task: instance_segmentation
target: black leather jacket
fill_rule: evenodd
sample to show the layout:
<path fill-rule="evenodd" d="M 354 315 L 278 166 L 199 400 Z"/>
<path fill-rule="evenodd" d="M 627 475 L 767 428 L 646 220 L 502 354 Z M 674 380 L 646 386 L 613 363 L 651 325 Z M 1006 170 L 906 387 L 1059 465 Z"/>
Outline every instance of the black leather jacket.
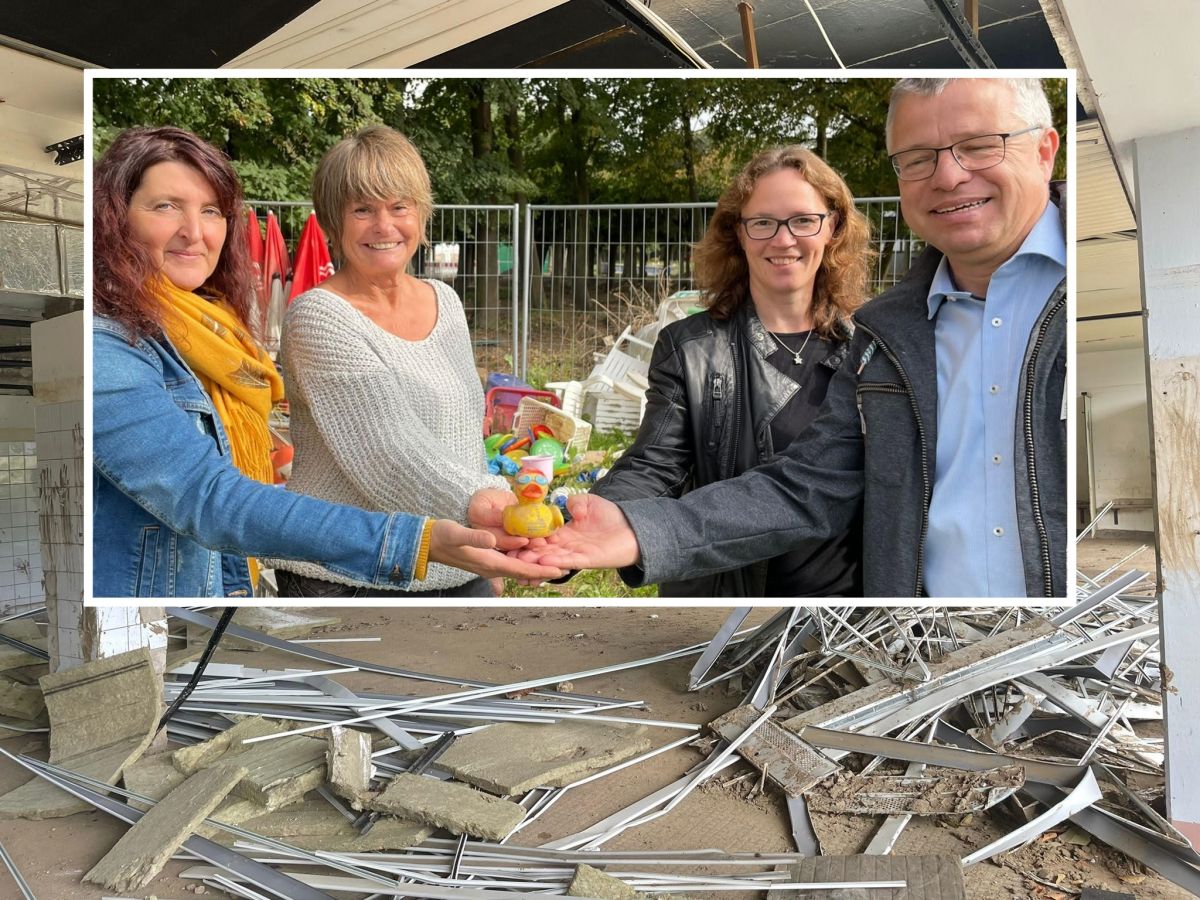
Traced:
<path fill-rule="evenodd" d="M 819 540 L 848 525 L 855 514 L 862 514 L 864 597 L 924 596 L 923 555 L 937 443 L 937 396 L 935 322 L 928 317 L 926 299 L 942 254 L 930 246 L 901 283 L 858 309 L 847 362 L 832 379 L 821 416 L 774 461 L 738 478 L 709 486 L 677 502 L 632 500 L 619 503 L 638 539 L 642 564 L 619 570 L 631 586 L 722 570 Z M 1066 378 L 1067 334 L 1066 279 L 1047 297 L 1030 297 L 1044 309 L 1028 340 L 1020 383 L 1014 453 L 1017 516 L 1028 596 L 1064 597 L 1067 591 L 1066 422 L 1062 412 Z M 1062 185 L 1054 184 L 1050 195 L 1065 216 L 1066 202 Z M 736 504 L 741 516 L 727 514 Z"/>
<path fill-rule="evenodd" d="M 663 328 L 652 353 L 645 415 L 635 441 L 593 489 L 593 493 L 615 501 L 655 497 L 678 497 L 693 489 L 733 477 L 770 459 L 774 454 L 771 423 L 800 387 L 767 359 L 779 347 L 750 306 L 746 303 L 728 320 L 718 321 L 704 311 Z M 862 588 L 858 576 L 859 548 L 857 526 L 820 546 L 799 550 L 814 563 L 804 568 L 795 596 L 858 595 Z M 661 583 L 661 596 L 702 596 L 745 597 L 766 595 L 769 559 L 740 568 L 688 580 Z M 817 364 L 836 371 L 845 358 L 850 334 L 847 329 L 836 342 L 820 345 L 827 356 Z"/>

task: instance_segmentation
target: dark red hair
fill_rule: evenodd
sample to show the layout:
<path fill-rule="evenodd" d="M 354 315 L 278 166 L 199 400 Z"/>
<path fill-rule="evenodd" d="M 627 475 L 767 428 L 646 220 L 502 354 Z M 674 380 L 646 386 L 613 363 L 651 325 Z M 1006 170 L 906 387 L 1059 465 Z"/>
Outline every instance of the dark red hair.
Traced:
<path fill-rule="evenodd" d="M 227 224 L 226 239 L 215 270 L 197 293 L 218 292 L 226 298 L 244 324 L 257 333 L 251 322 L 251 310 L 255 308 L 257 284 L 249 252 L 241 184 L 227 157 L 213 146 L 188 131 L 172 127 L 133 128 L 122 132 L 95 166 L 93 177 L 93 259 L 94 311 L 120 321 L 140 336 L 160 333 L 162 312 L 147 285 L 160 266 L 145 247 L 131 236 L 128 220 L 129 202 L 148 168 L 163 162 L 178 162 L 196 169 L 212 187 Z"/>

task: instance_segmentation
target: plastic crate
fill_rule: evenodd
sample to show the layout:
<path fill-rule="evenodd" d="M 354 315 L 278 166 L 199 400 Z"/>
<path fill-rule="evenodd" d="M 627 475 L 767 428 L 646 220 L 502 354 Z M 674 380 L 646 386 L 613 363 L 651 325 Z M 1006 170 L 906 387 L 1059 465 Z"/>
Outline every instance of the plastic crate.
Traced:
<path fill-rule="evenodd" d="M 543 424 L 550 428 L 557 440 L 564 445 L 565 456 L 569 458 L 586 451 L 592 430 L 591 424 L 550 404 L 542 402 L 532 397 L 525 397 L 519 401 L 517 413 L 513 421 L 513 434 L 522 435 L 524 430 L 538 424 Z"/>
<path fill-rule="evenodd" d="M 529 388 L 511 387 L 494 387 L 486 392 L 483 428 L 484 437 L 492 434 L 512 431 L 514 419 L 521 399 L 528 397 L 542 398 L 552 404 L 558 405 L 558 398 L 553 392 Z"/>

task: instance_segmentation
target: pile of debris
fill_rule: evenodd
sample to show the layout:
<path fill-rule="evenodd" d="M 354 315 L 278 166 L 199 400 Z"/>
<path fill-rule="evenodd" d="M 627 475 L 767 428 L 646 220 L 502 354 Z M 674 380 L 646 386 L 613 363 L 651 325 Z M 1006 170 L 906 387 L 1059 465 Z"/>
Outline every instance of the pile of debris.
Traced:
<path fill-rule="evenodd" d="M 333 896 L 487 898 L 497 892 L 628 898 L 659 893 L 784 890 L 819 898 L 966 898 L 962 869 L 1072 825 L 1200 894 L 1200 857 L 1152 806 L 1162 783 L 1162 745 L 1137 726 L 1161 717 L 1156 611 L 1153 599 L 1123 596 L 1132 574 L 1065 610 L 998 609 L 795 608 L 739 633 L 750 611 L 735 610 L 711 642 L 632 662 L 506 685 L 443 677 L 355 660 L 241 625 L 231 625 L 221 643 L 283 650 L 324 668 L 266 669 L 211 663 L 164 726 L 173 750 L 159 737 L 163 704 L 176 700 L 196 674 L 195 650 L 169 656 L 166 676 L 156 675 L 146 649 L 48 676 L 0 707 L 8 727 L 50 728 L 50 762 L 9 756 L 37 776 L 0 799 L 0 818 L 55 816 L 95 807 L 133 826 L 83 878 L 114 891 L 142 890 L 172 858 L 194 861 L 180 876 L 239 897 L 329 898 Z M 784 795 L 798 853 L 604 850 L 616 836 L 671 813 L 692 792 L 751 766 L 759 789 Z M 582 694 L 572 686 L 587 677 L 698 655 L 690 674 L 691 690 L 723 682 L 743 703 L 706 725 L 650 719 L 642 701 Z M 566 837 L 532 846 L 530 825 L 578 788 L 687 744 L 707 755 L 670 784 Z M 915 816 L 955 822 L 1003 811 L 1019 826 L 967 854 L 891 855 L 899 837 Z M 874 832 L 860 855 L 823 855 L 814 820 L 822 816 L 870 817 Z M 352 671 L 442 684 L 436 695 L 352 691 L 335 677 Z M 194 610 L 171 609 L 174 622 L 198 634 L 215 627 L 215 619 Z M 1054 882 L 1045 896 L 1077 896 L 1085 886 Z"/>

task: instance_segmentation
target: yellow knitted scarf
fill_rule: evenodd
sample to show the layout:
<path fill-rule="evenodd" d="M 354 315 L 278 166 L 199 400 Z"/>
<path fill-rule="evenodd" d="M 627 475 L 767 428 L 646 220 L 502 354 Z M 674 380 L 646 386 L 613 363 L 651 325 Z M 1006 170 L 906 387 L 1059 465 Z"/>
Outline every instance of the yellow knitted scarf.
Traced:
<path fill-rule="evenodd" d="M 231 306 L 221 296 L 210 300 L 179 288 L 164 278 L 158 278 L 150 288 L 164 307 L 163 328 L 171 342 L 200 381 L 211 399 L 229 441 L 234 465 L 246 476 L 267 484 L 273 483 L 273 471 L 270 457 L 272 442 L 268 428 L 268 417 L 272 407 L 284 397 L 283 383 L 268 355 L 252 337 Z M 257 575 L 257 566 L 251 560 L 251 573 Z"/>

